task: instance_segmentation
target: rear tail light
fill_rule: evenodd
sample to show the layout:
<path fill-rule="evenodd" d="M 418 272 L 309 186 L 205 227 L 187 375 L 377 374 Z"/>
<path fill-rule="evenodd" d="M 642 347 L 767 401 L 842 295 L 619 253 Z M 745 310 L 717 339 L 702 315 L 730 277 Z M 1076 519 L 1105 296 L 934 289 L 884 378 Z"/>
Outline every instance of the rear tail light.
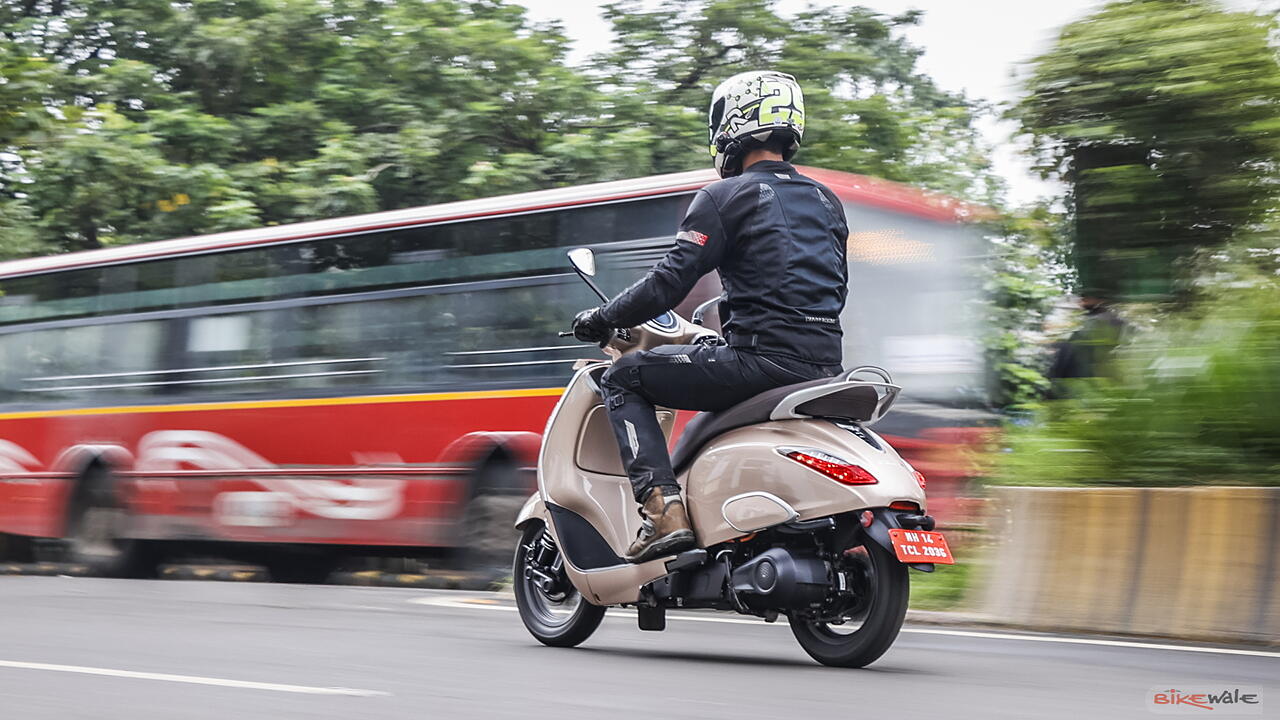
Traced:
<path fill-rule="evenodd" d="M 842 459 L 815 449 L 808 448 L 802 449 L 789 448 L 780 450 L 783 455 L 812 469 L 842 484 L 849 485 L 866 485 L 878 483 L 877 478 L 865 469 Z"/>
<path fill-rule="evenodd" d="M 920 488 L 923 490 L 926 488 L 926 479 L 924 475 L 918 471 L 914 471 L 914 476 Z"/>
<path fill-rule="evenodd" d="M 890 503 L 889 508 L 894 510 L 915 512 L 919 512 L 920 508 L 916 503 L 907 501 L 897 501 Z"/>

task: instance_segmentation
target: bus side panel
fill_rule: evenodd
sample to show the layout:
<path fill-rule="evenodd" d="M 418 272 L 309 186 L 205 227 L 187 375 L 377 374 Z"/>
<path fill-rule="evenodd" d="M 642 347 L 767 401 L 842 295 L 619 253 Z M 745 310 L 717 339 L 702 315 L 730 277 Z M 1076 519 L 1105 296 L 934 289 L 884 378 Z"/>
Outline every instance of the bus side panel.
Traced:
<path fill-rule="evenodd" d="M 43 536 L 61 535 L 69 480 L 46 477 L 58 457 L 85 443 L 123 447 L 128 453 L 114 455 L 121 495 L 137 522 L 137 536 L 159 539 L 212 539 L 254 542 L 297 542 L 398 545 L 447 545 L 453 541 L 456 521 L 468 496 L 469 465 L 438 462 L 449 445 L 473 432 L 541 433 L 558 389 L 486 393 L 482 399 L 449 394 L 231 403 L 138 408 L 136 412 L 46 417 L 0 421 L 0 438 L 26 448 L 32 462 L 15 468 L 10 461 L 0 488 L 0 531 Z"/>
<path fill-rule="evenodd" d="M 55 469 L 60 449 L 55 429 L 56 422 L 47 417 L 11 420 L 0 420 L 0 532 L 37 536 L 50 536 L 62 533 L 63 511 L 73 475 Z"/>

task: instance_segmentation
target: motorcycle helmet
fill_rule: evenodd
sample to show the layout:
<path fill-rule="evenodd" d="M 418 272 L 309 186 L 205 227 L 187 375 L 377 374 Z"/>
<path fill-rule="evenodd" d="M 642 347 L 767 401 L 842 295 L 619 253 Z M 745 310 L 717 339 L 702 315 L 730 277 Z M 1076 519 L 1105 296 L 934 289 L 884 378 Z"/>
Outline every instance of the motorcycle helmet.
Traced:
<path fill-rule="evenodd" d="M 748 152 L 773 140 L 781 141 L 784 159 L 790 160 L 800 145 L 804 128 L 804 108 L 802 90 L 793 76 L 775 71 L 753 71 L 738 74 L 724 81 L 714 90 L 708 118 L 710 150 L 716 169 L 721 178 L 736 176 L 742 172 L 742 160 Z"/>

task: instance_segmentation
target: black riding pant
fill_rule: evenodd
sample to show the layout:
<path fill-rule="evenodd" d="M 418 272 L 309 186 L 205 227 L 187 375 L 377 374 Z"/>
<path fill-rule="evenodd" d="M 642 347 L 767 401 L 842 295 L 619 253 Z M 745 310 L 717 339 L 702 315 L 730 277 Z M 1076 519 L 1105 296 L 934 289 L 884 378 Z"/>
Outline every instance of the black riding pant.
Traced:
<path fill-rule="evenodd" d="M 840 367 L 817 365 L 776 355 L 764 355 L 725 345 L 671 345 L 624 355 L 603 375 L 602 386 L 610 421 L 621 449 L 623 462 L 638 502 L 642 502 L 650 489 L 662 486 L 677 487 L 665 438 L 656 419 L 655 406 L 684 410 L 721 411 L 770 389 L 837 374 Z"/>

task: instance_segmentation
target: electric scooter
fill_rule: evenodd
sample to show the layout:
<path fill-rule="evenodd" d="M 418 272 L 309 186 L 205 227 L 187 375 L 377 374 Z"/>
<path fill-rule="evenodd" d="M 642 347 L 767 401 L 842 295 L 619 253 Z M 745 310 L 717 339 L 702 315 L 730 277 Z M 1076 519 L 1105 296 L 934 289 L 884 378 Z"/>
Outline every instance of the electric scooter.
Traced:
<path fill-rule="evenodd" d="M 869 427 L 888 412 L 901 391 L 885 370 L 867 365 L 837 376 L 772 389 L 719 413 L 700 413 L 687 423 L 671 455 L 696 539 L 696 548 L 635 565 L 624 560 L 625 550 L 639 529 L 641 519 L 601 397 L 600 380 L 611 360 L 581 361 L 547 423 L 537 467 L 538 488 L 519 513 L 516 524 L 522 535 L 514 558 L 513 583 L 520 617 L 535 639 L 550 646 L 575 647 L 596 631 L 608 607 L 636 607 L 640 630 L 664 630 L 667 609 L 706 609 L 757 616 L 771 623 L 784 614 L 797 641 L 810 656 L 826 666 L 862 667 L 876 660 L 892 645 L 902 625 L 909 598 L 908 568 L 932 572 L 935 563 L 954 563 L 946 541 L 926 511 L 925 478 Z M 693 313 L 695 324 L 670 311 L 636 328 L 620 329 L 604 346 L 616 356 L 669 344 L 719 341 L 717 334 L 699 324 L 708 302 Z M 595 258 L 587 248 L 569 252 L 573 267 L 601 298 L 608 299 L 593 282 Z M 676 412 L 658 408 L 659 423 L 670 438 Z"/>

